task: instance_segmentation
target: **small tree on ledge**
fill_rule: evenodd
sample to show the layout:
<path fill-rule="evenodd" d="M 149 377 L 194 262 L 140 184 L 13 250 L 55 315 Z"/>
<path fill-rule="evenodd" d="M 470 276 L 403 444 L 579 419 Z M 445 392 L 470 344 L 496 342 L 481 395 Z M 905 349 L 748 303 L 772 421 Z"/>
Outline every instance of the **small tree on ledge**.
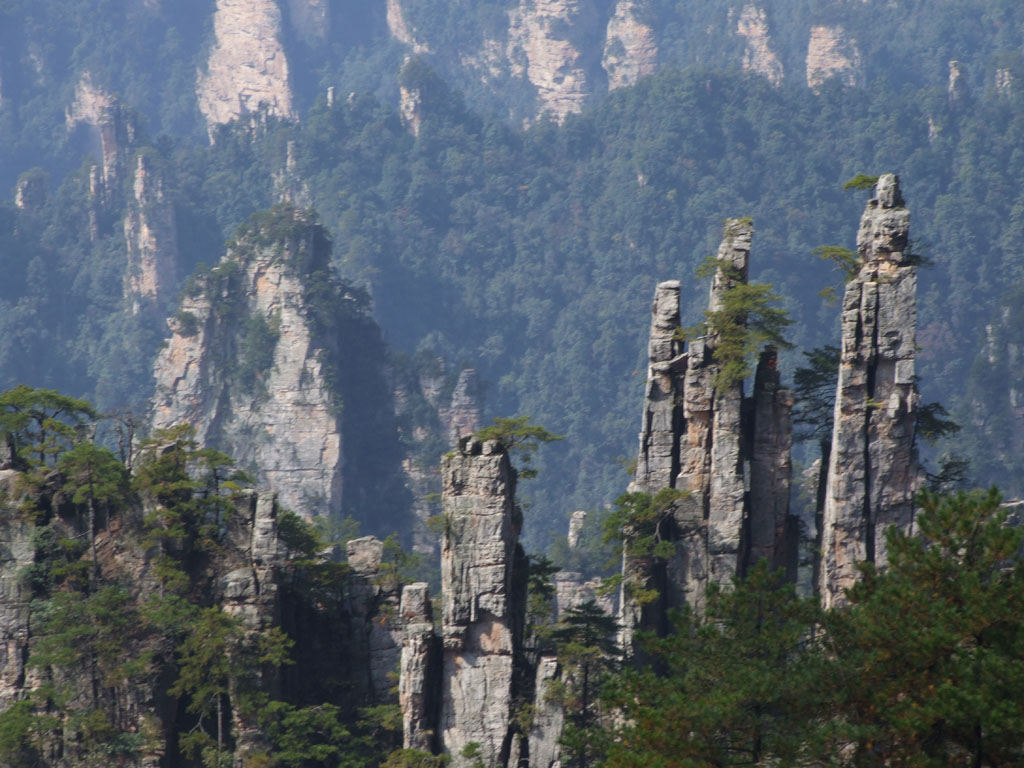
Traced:
<path fill-rule="evenodd" d="M 472 437 L 478 441 L 495 440 L 501 443 L 509 454 L 517 454 L 520 467 L 515 469 L 516 477 L 520 479 L 528 479 L 537 476 L 537 470 L 530 466 L 533 454 L 539 447 L 541 443 L 547 443 L 564 439 L 565 435 L 558 435 L 541 426 L 529 423 L 528 415 L 509 418 L 500 417 L 494 419 L 494 424 L 479 430 Z"/>

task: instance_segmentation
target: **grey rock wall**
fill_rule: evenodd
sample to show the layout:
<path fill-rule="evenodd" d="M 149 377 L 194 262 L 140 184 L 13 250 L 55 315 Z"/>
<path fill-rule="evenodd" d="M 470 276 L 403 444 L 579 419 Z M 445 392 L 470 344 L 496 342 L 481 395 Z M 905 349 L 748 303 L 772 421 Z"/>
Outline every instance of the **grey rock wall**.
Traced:
<path fill-rule="evenodd" d="M 843 591 L 858 579 L 857 561 L 869 561 L 883 567 L 887 561 L 884 533 L 891 524 L 909 530 L 913 520 L 913 498 L 922 481 L 914 444 L 916 410 L 919 403 L 915 382 L 916 268 L 907 249 L 910 215 L 902 199 L 898 177 L 888 173 L 879 178 L 875 197 L 868 201 L 856 239 L 861 263 L 860 273 L 847 285 L 842 312 L 841 356 L 822 530 L 822 563 L 819 588 L 824 607 L 845 603 Z"/>

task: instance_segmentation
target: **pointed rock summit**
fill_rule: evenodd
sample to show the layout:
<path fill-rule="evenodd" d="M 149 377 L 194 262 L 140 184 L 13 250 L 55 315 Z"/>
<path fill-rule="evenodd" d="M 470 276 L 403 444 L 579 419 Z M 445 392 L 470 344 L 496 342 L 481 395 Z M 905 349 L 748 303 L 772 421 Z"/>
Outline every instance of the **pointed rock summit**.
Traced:
<path fill-rule="evenodd" d="M 843 591 L 858 579 L 857 561 L 886 565 L 885 530 L 892 524 L 909 531 L 913 516 L 913 497 L 923 482 L 913 442 L 919 397 L 915 385 L 916 271 L 908 245 L 909 219 L 897 176 L 888 173 L 877 180 L 876 196 L 868 201 L 857 236 L 860 271 L 847 285 L 842 310 L 841 358 L 834 416 L 834 426 L 823 519 L 820 593 L 824 607 L 844 603 Z"/>

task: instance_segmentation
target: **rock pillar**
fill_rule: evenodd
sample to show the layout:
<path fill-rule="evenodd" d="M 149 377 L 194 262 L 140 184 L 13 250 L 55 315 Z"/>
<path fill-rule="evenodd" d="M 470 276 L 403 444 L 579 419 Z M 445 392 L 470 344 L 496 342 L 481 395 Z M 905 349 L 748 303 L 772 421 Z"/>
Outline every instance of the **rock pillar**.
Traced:
<path fill-rule="evenodd" d="M 434 634 L 434 626 L 428 584 L 424 583 L 408 584 L 403 590 L 401 601 L 401 617 L 404 628 L 404 638 L 402 650 L 399 683 L 399 701 L 403 716 L 403 744 L 405 748 L 432 752 L 434 747 L 437 682 L 434 678 L 437 671 L 437 640 Z"/>
<path fill-rule="evenodd" d="M 505 450 L 498 441 L 481 442 L 467 437 L 442 462 L 442 501 L 444 521 L 441 558 L 443 651 L 441 703 L 439 723 L 440 747 L 452 755 L 455 767 L 474 762 L 459 755 L 467 745 L 475 742 L 480 746 L 478 758 L 486 766 L 505 766 L 512 744 L 514 659 L 524 613 L 523 596 L 514 583 L 521 515 L 514 502 L 515 478 Z"/>
<path fill-rule="evenodd" d="M 842 312 L 841 358 L 834 415 L 834 426 L 823 519 L 820 591 L 824 607 L 844 603 L 843 591 L 858 579 L 857 561 L 887 564 L 884 533 L 891 524 L 910 530 L 913 513 L 913 498 L 921 483 L 914 443 L 917 395 L 915 380 L 916 274 L 908 248 L 909 212 L 904 206 L 897 177 L 888 173 L 879 178 L 875 197 L 869 201 L 860 223 L 857 241 L 861 266 L 859 274 L 847 285 Z"/>

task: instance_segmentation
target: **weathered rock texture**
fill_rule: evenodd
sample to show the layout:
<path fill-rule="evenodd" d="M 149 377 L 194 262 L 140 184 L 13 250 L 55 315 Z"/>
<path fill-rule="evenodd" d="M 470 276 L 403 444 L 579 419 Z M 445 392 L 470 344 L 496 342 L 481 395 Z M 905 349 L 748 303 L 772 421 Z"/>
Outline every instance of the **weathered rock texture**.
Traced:
<path fill-rule="evenodd" d="M 879 179 L 875 196 L 868 203 L 860 224 L 857 241 L 861 266 L 859 274 L 847 284 L 842 313 L 841 354 L 822 533 L 822 561 L 820 594 L 826 608 L 844 602 L 843 592 L 858 578 L 857 561 L 868 561 L 884 567 L 887 561 L 884 532 L 891 524 L 909 530 L 913 515 L 913 499 L 921 480 L 913 441 L 918 400 L 915 382 L 916 270 L 908 250 L 909 211 L 905 208 L 897 176 L 886 174 Z"/>
<path fill-rule="evenodd" d="M 714 333 L 691 340 L 686 352 L 679 337 L 679 282 L 671 280 L 658 285 L 652 310 L 648 373 L 636 473 L 629 490 L 653 495 L 668 487 L 687 493 L 674 504 L 664 532 L 675 544 L 675 555 L 665 560 L 626 554 L 623 561 L 624 586 L 619 607 L 623 646 L 630 647 L 635 629 L 665 630 L 668 609 L 686 604 L 700 609 L 708 583 L 726 584 L 762 557 L 781 565 L 788 557 L 784 543 L 789 524 L 790 424 L 791 393 L 780 388 L 774 351 L 765 351 L 756 372 L 753 396 L 745 399 L 741 381 L 722 389 L 715 386 L 721 368 L 714 355 L 719 341 Z M 746 282 L 753 227 L 745 220 L 729 220 L 717 256 L 720 265 L 712 282 L 709 305 L 712 312 L 721 309 L 725 294 L 736 282 Z M 658 590 L 659 600 L 642 607 L 632 595 L 636 587 Z"/>
<path fill-rule="evenodd" d="M 472 763 L 459 755 L 468 743 L 480 744 L 480 758 L 485 765 L 506 765 L 512 747 L 516 656 L 525 610 L 524 595 L 516 582 L 516 567 L 523 568 L 524 558 L 517 541 L 522 519 L 514 500 L 515 478 L 506 453 L 499 442 L 464 439 L 456 451 L 444 458 L 442 465 L 444 530 L 441 555 L 442 595 L 441 633 L 443 645 L 442 696 L 438 730 L 441 747 L 452 755 L 456 765 Z"/>
<path fill-rule="evenodd" d="M 0 711 L 6 710 L 12 703 L 23 696 L 26 679 L 26 664 L 29 646 L 32 590 L 24 574 L 34 561 L 35 551 L 31 536 L 33 526 L 28 521 L 20 520 L 14 509 L 5 509 L 0 529 Z M 17 471 L 3 468 L 0 472 L 0 484 L 5 496 L 16 491 Z"/>
<path fill-rule="evenodd" d="M 173 335 L 155 362 L 156 393 L 153 401 L 152 426 L 157 429 L 184 422 L 194 425 L 199 443 L 216 446 L 234 455 L 242 465 L 257 470 L 260 482 L 276 491 L 284 505 L 305 516 L 338 514 L 341 508 L 343 479 L 342 425 L 338 387 L 332 385 L 339 360 L 335 342 L 317 329 L 308 299 L 310 280 L 323 280 L 329 269 L 329 245 L 324 230 L 298 211 L 287 209 L 276 218 L 257 225 L 237 242 L 222 261 L 183 299 L 180 311 L 169 322 Z M 347 309 L 343 300 L 328 310 L 344 314 Z"/>
<path fill-rule="evenodd" d="M 950 106 L 955 106 L 964 100 L 968 94 L 968 84 L 966 74 L 966 68 L 964 64 L 956 60 L 949 61 L 949 73 L 947 91 Z"/>
<path fill-rule="evenodd" d="M 599 54 L 585 44 L 597 36 L 601 21 L 596 5 L 586 0 L 521 0 L 520 5 L 511 12 L 507 55 L 513 76 L 526 78 L 536 89 L 539 115 L 549 113 L 559 123 L 569 114 L 578 113 L 595 89 L 594 72 L 598 70 L 596 59 Z"/>
<path fill-rule="evenodd" d="M 603 56 L 601 64 L 607 74 L 608 90 L 633 84 L 638 78 L 655 73 L 657 64 L 658 43 L 655 31 L 641 19 L 647 4 L 639 0 L 618 0 L 607 26 Z"/>
<path fill-rule="evenodd" d="M 133 197 L 124 221 L 124 232 L 128 255 L 128 267 L 125 279 L 125 293 L 134 313 L 139 311 L 141 301 L 162 309 L 177 292 L 179 256 L 174 205 L 164 194 L 163 182 L 146 155 L 140 153 L 136 162 L 133 189 Z"/>
<path fill-rule="evenodd" d="M 85 72 L 76 86 L 74 103 L 66 110 L 66 125 L 69 132 L 82 124 L 88 128 L 100 150 L 100 178 L 91 191 L 93 198 L 108 203 L 112 194 L 116 194 L 116 184 L 123 175 L 126 155 L 135 142 L 137 128 L 133 114 L 112 95 L 94 84 L 90 73 Z"/>
<path fill-rule="evenodd" d="M 440 688 L 436 673 L 440 671 L 438 656 L 440 648 L 435 632 L 428 583 L 414 583 L 406 586 L 402 591 L 401 606 L 401 619 L 405 632 L 401 650 L 399 688 L 399 702 L 403 716 L 403 743 L 406 748 L 432 752 L 435 748 L 435 726 L 438 706 L 437 697 Z"/>
<path fill-rule="evenodd" d="M 808 86 L 817 91 L 829 78 L 838 77 L 846 86 L 855 86 L 860 82 L 862 69 L 861 55 L 855 43 L 841 26 L 818 26 L 811 27 L 806 63 L 806 77 Z"/>
<path fill-rule="evenodd" d="M 737 21 L 736 32 L 746 40 L 742 63 L 743 69 L 761 75 L 774 85 L 780 84 L 783 79 L 783 65 L 771 47 L 771 40 L 765 10 L 752 4 L 744 6 Z"/>
<path fill-rule="evenodd" d="M 447 431 L 450 444 L 456 445 L 462 437 L 469 436 L 481 428 L 482 417 L 483 387 L 477 371 L 471 368 L 463 368 L 459 374 L 451 398 L 450 405 L 446 408 L 440 408 L 439 413 L 443 425 Z"/>
<path fill-rule="evenodd" d="M 287 0 L 287 7 L 289 19 L 292 27 L 301 39 L 308 44 L 319 44 L 326 40 L 330 27 L 331 14 L 328 0 Z"/>
<path fill-rule="evenodd" d="M 293 117 L 292 95 L 289 83 L 289 66 L 281 41 L 281 12 L 273 0 L 218 0 L 213 22 L 215 38 L 205 69 L 198 77 L 196 90 L 199 108 L 206 121 L 212 137 L 214 128 L 247 113 L 262 111 L 278 117 Z"/>

